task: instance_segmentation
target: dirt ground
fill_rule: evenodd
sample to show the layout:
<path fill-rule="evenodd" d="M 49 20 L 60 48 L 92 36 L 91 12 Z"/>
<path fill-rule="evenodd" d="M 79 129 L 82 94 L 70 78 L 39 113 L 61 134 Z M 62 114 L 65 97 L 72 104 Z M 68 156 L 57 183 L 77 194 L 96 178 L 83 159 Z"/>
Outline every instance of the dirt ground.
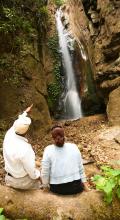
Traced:
<path fill-rule="evenodd" d="M 83 158 L 84 159 L 84 163 L 85 171 L 89 181 L 90 181 L 91 176 L 92 176 L 100 171 L 100 166 L 104 164 L 109 164 L 113 167 L 118 168 L 120 168 L 120 127 L 118 126 L 111 127 L 108 122 L 106 115 L 94 115 L 96 116 L 91 116 L 82 118 L 78 120 L 72 121 L 53 121 L 53 124 L 62 124 L 64 128 L 65 132 L 66 141 L 68 142 L 72 142 L 76 143 L 80 150 Z M 41 160 L 44 149 L 47 145 L 52 143 L 52 139 L 51 137 L 50 130 L 45 136 L 45 137 L 41 139 L 40 136 L 38 139 L 34 140 L 30 140 L 36 153 L 36 157 L 39 162 Z M 0 181 L 3 185 L 4 183 L 4 164 L 2 156 L 2 154 L 0 154 Z"/>

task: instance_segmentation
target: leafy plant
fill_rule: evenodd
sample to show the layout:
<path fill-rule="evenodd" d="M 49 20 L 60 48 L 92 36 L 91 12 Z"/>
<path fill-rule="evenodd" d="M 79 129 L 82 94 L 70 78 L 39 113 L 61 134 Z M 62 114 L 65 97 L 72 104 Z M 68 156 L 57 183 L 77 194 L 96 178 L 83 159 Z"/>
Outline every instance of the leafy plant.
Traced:
<path fill-rule="evenodd" d="M 114 194 L 119 200 L 120 198 L 120 170 L 116 169 L 113 169 L 108 166 L 103 166 L 101 167 L 102 171 L 102 175 L 95 175 L 92 179 L 93 181 L 96 185 L 96 189 L 100 190 L 104 192 L 104 199 L 109 205 L 112 202 Z"/>
<path fill-rule="evenodd" d="M 58 100 L 60 92 L 60 85 L 56 82 L 49 84 L 47 89 L 48 93 L 48 97 L 49 95 L 48 100 L 48 104 L 51 111 L 53 111 L 54 107 L 56 104 Z"/>
<path fill-rule="evenodd" d="M 59 45 L 59 41 L 58 36 L 56 33 L 54 36 L 48 39 L 48 46 L 52 53 L 52 55 L 55 60 L 55 61 L 59 61 L 60 59 Z"/>
<path fill-rule="evenodd" d="M 59 8 L 63 3 L 64 5 L 64 0 L 54 0 L 54 2 Z"/>
<path fill-rule="evenodd" d="M 35 30 L 32 27 L 31 22 L 24 17 L 25 16 L 20 16 L 14 8 L 10 9 L 12 8 L 3 7 L 2 9 L 4 10 L 2 12 L 4 19 L 1 20 L 0 25 L 0 31 L 6 33 L 10 32 L 14 32 L 19 29 L 20 29 L 27 33 L 28 32 L 32 32 Z"/>
<path fill-rule="evenodd" d="M 57 106 L 59 97 L 61 92 L 61 71 L 60 69 L 61 65 L 60 61 L 61 63 L 61 57 L 59 49 L 59 45 L 58 36 L 56 33 L 55 35 L 50 38 L 49 38 L 48 42 L 48 46 L 51 51 L 52 56 L 53 60 L 53 71 L 54 79 L 54 83 L 49 84 L 47 89 L 48 91 L 48 105 L 50 109 L 51 112 L 54 112 L 55 107 Z"/>
<path fill-rule="evenodd" d="M 0 208 L 0 220 L 11 220 L 7 218 L 2 214 L 4 209 L 2 208 Z M 26 219 L 21 219 L 22 220 L 28 220 Z M 19 220 L 20 220 L 20 219 L 19 219 Z"/>
<path fill-rule="evenodd" d="M 5 217 L 2 213 L 3 213 L 3 208 L 0 208 L 0 220 L 9 220 L 9 219 Z"/>
<path fill-rule="evenodd" d="M 46 6 L 41 6 L 43 7 L 39 7 L 37 13 L 37 23 L 38 31 L 39 29 L 41 36 L 42 34 L 42 32 L 47 30 L 49 23 L 49 19 L 48 10 Z"/>

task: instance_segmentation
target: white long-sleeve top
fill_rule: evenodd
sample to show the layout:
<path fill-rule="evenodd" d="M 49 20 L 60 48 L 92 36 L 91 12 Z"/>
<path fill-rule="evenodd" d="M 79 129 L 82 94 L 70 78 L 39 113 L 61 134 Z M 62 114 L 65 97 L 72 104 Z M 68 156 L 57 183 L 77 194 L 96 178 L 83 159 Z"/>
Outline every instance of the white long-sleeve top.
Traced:
<path fill-rule="evenodd" d="M 10 173 L 13 177 L 18 178 L 25 177 L 23 176 L 29 175 L 31 179 L 35 179 L 39 178 L 40 174 L 40 171 L 35 168 L 35 154 L 33 150 L 31 145 L 29 144 L 27 139 L 21 136 L 16 134 L 14 130 L 14 123 L 13 125 L 7 132 L 4 139 L 3 146 L 3 155 L 5 163 L 5 169 L 7 173 Z M 26 114 L 28 114 L 24 112 L 20 117 L 25 117 Z"/>
<path fill-rule="evenodd" d="M 66 143 L 62 146 L 64 147 L 58 147 L 54 145 L 50 145 L 46 147 L 43 156 L 42 163 L 42 167 L 41 174 L 43 185 L 54 184 L 60 184 L 74 181 L 75 180 L 81 179 L 83 181 L 81 182 L 86 182 L 86 177 L 84 171 L 83 164 L 80 151 L 76 145 L 71 143 Z"/>

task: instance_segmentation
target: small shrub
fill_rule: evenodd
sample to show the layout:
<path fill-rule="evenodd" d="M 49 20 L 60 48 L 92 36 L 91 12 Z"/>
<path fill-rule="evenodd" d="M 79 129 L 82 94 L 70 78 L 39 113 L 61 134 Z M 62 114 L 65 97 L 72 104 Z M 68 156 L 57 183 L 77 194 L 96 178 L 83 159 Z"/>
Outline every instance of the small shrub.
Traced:
<path fill-rule="evenodd" d="M 57 4 L 55 5 L 59 7 L 64 4 L 65 1 L 63 0 L 54 0 L 54 3 Z"/>
<path fill-rule="evenodd" d="M 9 219 L 5 217 L 2 213 L 3 213 L 3 208 L 0 208 L 0 220 L 9 220 Z"/>
<path fill-rule="evenodd" d="M 96 184 L 96 189 L 101 190 L 104 194 L 104 199 L 109 205 L 112 202 L 114 194 L 120 201 L 120 168 L 119 170 L 110 168 L 109 166 L 103 166 L 101 167 L 102 171 L 102 175 L 95 175 L 92 179 L 95 184 Z"/>

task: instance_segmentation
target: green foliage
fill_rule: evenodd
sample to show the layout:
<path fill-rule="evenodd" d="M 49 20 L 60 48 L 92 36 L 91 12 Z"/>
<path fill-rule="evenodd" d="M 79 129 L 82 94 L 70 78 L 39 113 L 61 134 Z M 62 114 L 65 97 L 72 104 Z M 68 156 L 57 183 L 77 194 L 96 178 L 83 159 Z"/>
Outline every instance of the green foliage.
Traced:
<path fill-rule="evenodd" d="M 54 74 L 57 82 L 60 82 L 61 78 L 60 71 L 60 66 L 58 62 L 54 67 Z"/>
<path fill-rule="evenodd" d="M 3 208 L 0 208 L 0 216 L 3 211 Z"/>
<path fill-rule="evenodd" d="M 104 193 L 104 199 L 109 205 L 112 202 L 114 194 L 119 200 L 120 198 L 120 170 L 110 168 L 109 166 L 103 166 L 101 167 L 102 171 L 102 175 L 97 175 L 92 178 L 93 182 L 96 184 L 96 188 L 99 190 L 103 191 Z"/>
<path fill-rule="evenodd" d="M 0 220 L 11 220 L 7 218 L 2 214 L 4 209 L 2 208 L 0 208 Z M 21 219 L 22 220 L 28 220 L 26 219 Z M 19 219 L 19 220 L 20 220 L 20 219 Z"/>
<path fill-rule="evenodd" d="M 48 104 L 51 111 L 52 113 L 55 106 L 57 103 L 61 89 L 59 84 L 56 82 L 49 84 L 47 89 L 48 93 Z"/>
<path fill-rule="evenodd" d="M 57 4 L 55 5 L 59 7 L 64 4 L 65 1 L 63 0 L 54 0 L 54 3 Z"/>
<path fill-rule="evenodd" d="M 53 73 L 55 77 L 55 82 L 48 85 L 47 89 L 48 93 L 48 105 L 51 112 L 54 112 L 54 109 L 57 104 L 61 91 L 61 85 L 60 81 L 61 79 L 60 72 L 60 68 L 59 64 L 55 64 L 57 65 L 55 66 L 54 67 Z"/>
<path fill-rule="evenodd" d="M 0 208 L 0 220 L 9 220 L 9 219 L 5 217 L 2 213 L 3 213 L 3 208 Z"/>
<path fill-rule="evenodd" d="M 60 87 L 57 83 L 53 83 L 49 85 L 48 88 L 48 92 L 50 95 L 52 100 L 55 101 L 56 101 L 56 97 L 59 96 L 60 88 Z"/>
<path fill-rule="evenodd" d="M 61 58 L 59 50 L 59 47 L 58 36 L 56 33 L 53 37 L 49 38 L 48 42 L 48 46 L 51 51 L 52 56 L 54 61 L 53 70 L 54 79 L 55 79 L 54 83 L 49 84 L 47 89 L 48 91 L 48 105 L 50 109 L 51 112 L 54 112 L 54 108 L 55 108 L 58 102 L 59 97 L 61 92 L 61 75 L 60 68 L 61 64 L 60 62 Z"/>
<path fill-rule="evenodd" d="M 10 32 L 14 32 L 21 29 L 23 31 L 27 33 L 28 32 L 33 32 L 33 30 L 30 20 L 28 20 L 24 17 L 19 15 L 14 8 L 11 8 L 3 7 L 2 16 L 5 18 L 0 21 L 0 32 L 8 33 Z"/>
<path fill-rule="evenodd" d="M 48 46 L 52 53 L 52 55 L 56 62 L 57 60 L 57 63 L 60 59 L 59 44 L 58 36 L 56 33 L 53 37 L 49 38 L 48 42 Z"/>
<path fill-rule="evenodd" d="M 43 7 L 39 7 L 38 12 L 40 13 L 41 17 L 42 18 L 47 20 L 48 18 L 48 10 L 46 6 L 41 6 Z"/>
<path fill-rule="evenodd" d="M 11 0 L 10 3 L 6 0 L 2 0 L 2 4 L 0 10 L 1 15 L 0 24 L 0 32 L 4 34 L 8 34 L 12 36 L 13 44 L 14 44 L 15 39 L 20 36 L 21 39 L 26 39 L 26 41 L 33 39 L 30 37 L 36 36 L 36 35 L 38 31 L 39 38 L 45 38 L 45 32 L 49 25 L 48 24 L 48 12 L 44 0 L 29 0 L 25 1 L 21 0 L 15 0 L 17 1 Z"/>
<path fill-rule="evenodd" d="M 43 7 L 39 7 L 37 13 L 37 18 L 36 22 L 37 24 L 37 28 L 39 32 L 40 36 L 40 38 L 44 38 L 46 36 L 44 36 L 47 29 L 49 25 L 49 19 L 48 10 L 46 6 L 41 6 Z"/>

